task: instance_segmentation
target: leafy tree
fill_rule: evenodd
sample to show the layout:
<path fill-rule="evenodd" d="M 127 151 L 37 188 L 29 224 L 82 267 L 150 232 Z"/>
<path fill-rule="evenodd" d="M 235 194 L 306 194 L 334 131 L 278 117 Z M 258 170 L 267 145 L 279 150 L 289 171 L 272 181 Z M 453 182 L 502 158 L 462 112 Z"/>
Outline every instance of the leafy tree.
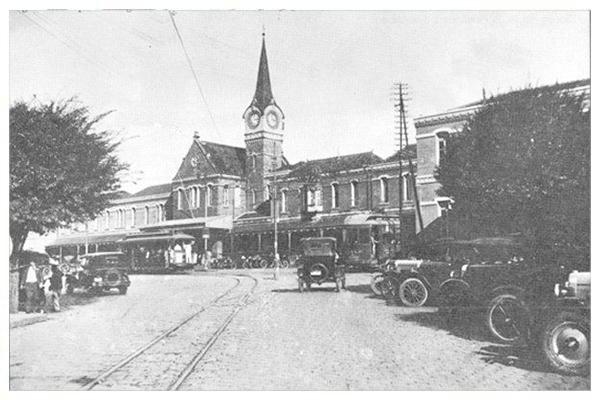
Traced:
<path fill-rule="evenodd" d="M 436 174 L 441 186 L 438 195 L 453 197 L 456 203 L 453 212 L 454 225 L 466 228 L 468 236 L 506 234 L 519 232 L 537 253 L 551 249 L 577 249 L 576 253 L 584 256 L 583 260 L 589 262 L 590 228 L 590 116 L 588 103 L 584 95 L 577 95 L 559 91 L 557 87 L 524 89 L 493 99 L 483 106 L 467 123 L 463 131 L 451 137 Z"/>
<path fill-rule="evenodd" d="M 128 167 L 117 159 L 116 150 L 119 144 L 108 131 L 97 131 L 96 124 L 108 114 L 92 117 L 86 108 L 78 105 L 72 100 L 42 104 L 36 107 L 24 102 L 15 102 L 10 109 L 10 235 L 13 242 L 13 254 L 18 254 L 21 250 L 29 232 L 44 233 L 74 223 L 92 219 L 106 207 L 111 194 L 120 187 L 119 174 Z"/>

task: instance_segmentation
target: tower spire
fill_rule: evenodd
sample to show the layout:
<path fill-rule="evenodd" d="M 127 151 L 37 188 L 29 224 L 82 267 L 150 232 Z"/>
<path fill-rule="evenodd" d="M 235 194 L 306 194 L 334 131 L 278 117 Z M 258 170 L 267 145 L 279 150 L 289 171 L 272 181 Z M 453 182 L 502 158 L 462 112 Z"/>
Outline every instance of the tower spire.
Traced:
<path fill-rule="evenodd" d="M 256 89 L 252 104 L 262 111 L 270 104 L 275 101 L 272 93 L 270 79 L 266 49 L 264 28 L 263 26 L 262 41 L 262 46 L 257 79 Z"/>

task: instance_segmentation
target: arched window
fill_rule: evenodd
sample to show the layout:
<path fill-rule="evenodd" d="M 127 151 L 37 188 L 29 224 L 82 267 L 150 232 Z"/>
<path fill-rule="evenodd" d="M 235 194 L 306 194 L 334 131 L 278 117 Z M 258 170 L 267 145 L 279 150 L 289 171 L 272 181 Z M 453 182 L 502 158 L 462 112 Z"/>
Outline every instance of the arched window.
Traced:
<path fill-rule="evenodd" d="M 165 205 L 161 204 L 159 206 L 159 221 L 161 221 L 165 220 L 165 213 L 164 206 Z"/>
<path fill-rule="evenodd" d="M 280 203 L 281 204 L 280 208 L 280 212 L 282 213 L 286 213 L 287 211 L 287 191 L 286 189 L 282 189 L 280 193 L 281 198 Z"/>
<path fill-rule="evenodd" d="M 351 205 L 352 207 L 356 207 L 358 202 L 358 182 L 353 180 L 350 184 Z"/>
<path fill-rule="evenodd" d="M 178 189 L 177 192 L 177 208 L 178 210 L 182 210 L 183 208 L 183 204 L 184 190 L 182 189 Z"/>
<path fill-rule="evenodd" d="M 412 178 L 410 174 L 404 174 L 403 177 L 403 200 L 406 201 L 412 201 L 414 197 L 414 190 L 412 180 Z"/>
<path fill-rule="evenodd" d="M 252 155 L 251 158 L 251 165 L 252 171 L 256 171 L 257 167 L 257 157 L 256 155 Z"/>
<path fill-rule="evenodd" d="M 380 180 L 380 201 L 383 203 L 388 203 L 389 201 L 389 187 L 388 178 L 386 177 L 381 177 Z"/>
<path fill-rule="evenodd" d="M 162 210 L 161 209 L 161 205 L 156 205 L 156 213 L 155 222 L 160 222 L 162 213 L 161 215 Z"/>
<path fill-rule="evenodd" d="M 106 211 L 105 218 L 105 229 L 108 230 L 110 229 L 110 216 L 111 212 L 110 211 Z"/>
<path fill-rule="evenodd" d="M 149 224 L 149 217 L 150 211 L 149 206 L 145 206 L 144 211 L 144 224 L 147 225 Z"/>
<path fill-rule="evenodd" d="M 339 186 L 337 182 L 331 184 L 331 208 L 335 209 L 339 207 Z"/>
<path fill-rule="evenodd" d="M 212 206 L 213 204 L 214 189 L 213 185 L 209 184 L 208 186 L 207 184 L 207 200 L 206 198 L 207 204 L 208 206 Z"/>
<path fill-rule="evenodd" d="M 134 227 L 136 224 L 136 209 L 134 206 L 131 210 L 131 227 Z"/>

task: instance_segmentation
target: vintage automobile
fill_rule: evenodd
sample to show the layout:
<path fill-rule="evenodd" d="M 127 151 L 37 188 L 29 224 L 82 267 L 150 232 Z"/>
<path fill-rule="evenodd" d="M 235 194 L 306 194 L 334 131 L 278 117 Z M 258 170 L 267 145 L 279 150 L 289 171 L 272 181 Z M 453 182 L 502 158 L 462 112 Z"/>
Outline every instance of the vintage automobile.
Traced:
<path fill-rule="evenodd" d="M 524 258 L 524 247 L 513 237 L 500 237 L 496 238 L 482 238 L 463 242 L 470 251 L 465 253 L 461 268 L 452 270 L 449 278 L 439 286 L 440 310 L 450 316 L 455 315 L 460 308 L 479 309 L 485 312 L 485 322 L 492 336 L 498 340 L 507 343 L 522 342 L 529 336 L 530 314 L 528 309 L 529 299 L 533 299 L 540 304 L 552 300 L 554 285 L 559 279 L 560 270 L 558 266 L 540 264 Z"/>
<path fill-rule="evenodd" d="M 591 273 L 574 271 L 568 275 L 567 281 L 557 285 L 555 292 L 556 296 L 553 302 L 538 309 L 531 315 L 533 335 L 539 342 L 543 357 L 551 368 L 559 372 L 571 374 L 585 374 L 589 372 L 591 352 L 590 309 L 590 291 Z"/>
<path fill-rule="evenodd" d="M 345 266 L 338 264 L 339 256 L 337 252 L 337 239 L 330 237 L 313 237 L 301 239 L 301 249 L 302 253 L 296 264 L 300 266 L 297 268 L 298 284 L 298 288 L 301 293 L 306 289 L 310 290 L 312 284 L 321 285 L 326 282 L 334 282 L 336 291 L 340 291 L 340 289 L 345 289 Z"/>
<path fill-rule="evenodd" d="M 98 293 L 112 289 L 118 289 L 120 294 L 126 294 L 131 282 L 126 272 L 128 263 L 126 255 L 120 252 L 100 252 L 98 253 L 90 253 L 80 257 L 80 264 L 71 265 L 66 275 L 67 293 L 72 293 L 75 288 L 81 288 L 93 293 Z"/>
<path fill-rule="evenodd" d="M 418 253 L 419 259 L 413 257 L 411 259 L 395 257 L 390 259 L 379 267 L 379 272 L 372 276 L 371 285 L 372 291 L 377 295 L 381 295 L 387 298 L 398 297 L 403 305 L 410 307 L 418 307 L 437 297 L 439 287 L 442 282 L 447 279 L 454 266 L 452 260 L 461 260 L 461 254 L 464 241 L 458 241 L 448 238 L 444 238 L 422 246 Z"/>

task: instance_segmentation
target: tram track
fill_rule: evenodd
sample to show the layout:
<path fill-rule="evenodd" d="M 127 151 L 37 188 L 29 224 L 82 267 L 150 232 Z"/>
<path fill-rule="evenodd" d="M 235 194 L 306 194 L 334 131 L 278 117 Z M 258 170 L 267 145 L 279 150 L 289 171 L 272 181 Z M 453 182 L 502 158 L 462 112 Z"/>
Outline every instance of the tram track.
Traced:
<path fill-rule="evenodd" d="M 96 377 L 81 388 L 83 390 L 93 390 L 100 387 L 113 377 L 144 357 L 149 355 L 158 344 L 164 345 L 169 340 L 176 337 L 178 331 L 189 329 L 195 320 L 209 310 L 215 309 L 219 307 L 230 307 L 234 309 L 226 315 L 224 320 L 217 325 L 208 339 L 195 354 L 179 371 L 176 376 L 164 389 L 171 390 L 178 390 L 192 373 L 213 345 L 219 338 L 240 311 L 247 305 L 258 284 L 258 279 L 246 274 L 228 275 L 236 280 L 235 284 L 227 290 L 214 298 L 197 310 L 175 325 L 165 331 L 147 343 L 143 345 L 116 363 L 107 368 Z M 234 291 L 242 286 L 242 278 L 247 278 L 251 280 L 251 287 L 233 298 L 229 297 Z M 225 298 L 230 303 L 220 304 Z M 191 345 L 191 343 L 183 343 L 179 346 Z M 231 304 L 231 300 L 238 300 L 232 304 Z M 156 353 L 160 356 L 158 349 Z"/>

